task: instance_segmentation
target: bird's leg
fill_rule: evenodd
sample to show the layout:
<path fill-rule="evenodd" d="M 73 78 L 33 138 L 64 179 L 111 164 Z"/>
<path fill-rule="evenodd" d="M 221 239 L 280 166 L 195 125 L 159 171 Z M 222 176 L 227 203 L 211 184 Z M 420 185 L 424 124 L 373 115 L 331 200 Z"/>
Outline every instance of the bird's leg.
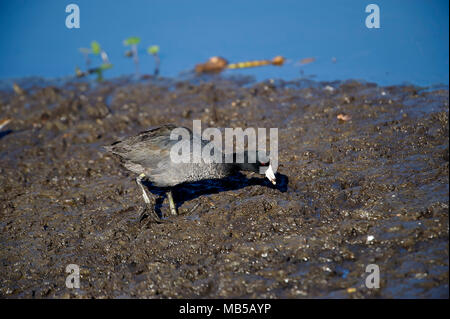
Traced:
<path fill-rule="evenodd" d="M 144 186 L 142 183 L 143 178 L 145 178 L 145 174 L 140 174 L 136 179 L 136 181 L 142 192 L 142 195 L 147 208 L 155 215 L 159 218 L 156 213 L 154 209 L 154 204 L 150 199 L 146 191 L 145 190 Z M 142 220 L 146 210 L 144 210 L 141 215 L 140 218 L 140 220 Z"/>
<path fill-rule="evenodd" d="M 143 195 L 144 201 L 148 207 L 151 203 L 149 196 L 148 196 L 142 183 L 142 180 L 145 176 L 145 174 L 140 174 L 136 179 L 136 181 L 141 190 Z"/>
<path fill-rule="evenodd" d="M 172 215 L 178 215 L 177 211 L 173 198 L 172 192 L 170 189 L 167 193 L 167 195 L 169 203 L 170 211 Z"/>

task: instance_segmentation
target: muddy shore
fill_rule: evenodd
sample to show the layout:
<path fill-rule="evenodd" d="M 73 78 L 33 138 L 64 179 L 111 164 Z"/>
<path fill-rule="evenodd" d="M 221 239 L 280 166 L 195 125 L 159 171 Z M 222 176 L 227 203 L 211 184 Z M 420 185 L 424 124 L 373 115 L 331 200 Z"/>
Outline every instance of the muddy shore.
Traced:
<path fill-rule="evenodd" d="M 350 81 L 322 83 L 311 81 L 269 81 L 257 83 L 245 78 L 222 78 L 180 81 L 152 78 L 137 82 L 118 79 L 97 84 L 82 82 L 22 85 L 22 92 L 5 89 L 0 90 L 0 118 L 10 118 L 11 122 L 0 131 L 0 297 L 5 298 L 237 298 L 448 298 L 449 280 L 449 122 L 449 87 L 422 88 L 409 85 L 383 87 L 372 83 Z M 203 127 L 277 127 L 279 140 L 278 184 L 274 186 L 258 175 L 244 174 L 223 180 L 180 186 L 174 193 L 180 215 L 160 224 L 138 220 L 142 204 L 141 194 L 134 181 L 135 176 L 121 166 L 116 159 L 102 150 L 101 146 L 159 124 L 168 123 L 192 127 L 192 119 L 201 119 Z M 67 264 L 80 265 L 81 289 L 70 289 L 65 286 Z M 380 270 L 380 289 L 368 289 L 365 285 L 368 264 L 377 264 Z M 157 209 L 168 215 L 168 199 L 160 198 Z M 159 199 L 158 190 L 150 187 L 151 192 Z"/>

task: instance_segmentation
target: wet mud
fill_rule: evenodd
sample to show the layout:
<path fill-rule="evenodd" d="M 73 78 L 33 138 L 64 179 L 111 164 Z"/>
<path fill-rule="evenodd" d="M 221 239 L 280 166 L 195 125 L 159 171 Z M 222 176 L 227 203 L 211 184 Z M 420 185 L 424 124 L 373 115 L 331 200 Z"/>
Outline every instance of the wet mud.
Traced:
<path fill-rule="evenodd" d="M 422 88 L 409 85 L 382 87 L 372 83 L 350 81 L 322 83 L 311 81 L 269 81 L 257 83 L 245 78 L 217 78 L 190 80 L 147 79 L 139 82 L 118 79 L 98 84 L 79 82 L 57 84 L 21 83 L 22 92 L 6 88 L 0 90 L 0 115 L 12 121 L 0 131 L 0 298 L 212 298 L 448 298 L 449 178 L 449 87 Z M 170 123 L 191 127 L 193 118 L 202 120 L 202 127 L 275 127 L 279 129 L 279 165 L 276 186 L 257 174 L 241 174 L 222 180 L 182 185 L 173 192 L 180 215 L 168 217 L 164 224 L 138 219 L 144 203 L 133 174 L 122 167 L 117 159 L 103 151 L 101 146 L 159 124 Z M 366 288 L 366 267 L 370 264 L 378 265 L 380 272 L 380 289 Z M 66 288 L 67 264 L 80 266 L 80 289 Z M 169 214 L 168 202 L 158 190 L 147 184 L 157 200 L 157 209 L 163 214 Z"/>

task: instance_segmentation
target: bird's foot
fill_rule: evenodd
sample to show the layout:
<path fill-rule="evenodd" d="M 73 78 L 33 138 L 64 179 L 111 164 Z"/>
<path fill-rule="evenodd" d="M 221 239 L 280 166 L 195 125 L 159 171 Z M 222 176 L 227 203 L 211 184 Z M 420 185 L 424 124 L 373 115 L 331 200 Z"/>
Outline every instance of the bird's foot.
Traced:
<path fill-rule="evenodd" d="M 153 208 L 148 207 L 148 205 L 147 205 L 144 207 L 141 206 L 139 210 L 139 220 L 138 218 L 139 223 L 148 218 L 149 218 L 148 222 L 155 222 L 159 223 L 163 220 L 161 218 L 156 212 Z"/>

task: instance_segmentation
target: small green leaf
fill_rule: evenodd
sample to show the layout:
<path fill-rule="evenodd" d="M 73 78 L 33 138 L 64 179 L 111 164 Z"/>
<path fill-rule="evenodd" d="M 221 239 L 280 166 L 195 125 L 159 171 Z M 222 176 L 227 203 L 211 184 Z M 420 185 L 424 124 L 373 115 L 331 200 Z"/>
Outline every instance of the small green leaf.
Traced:
<path fill-rule="evenodd" d="M 140 43 L 141 39 L 138 37 L 131 37 L 124 40 L 124 45 L 128 46 L 129 45 L 136 45 Z"/>
<path fill-rule="evenodd" d="M 113 65 L 109 63 L 105 63 L 101 65 L 100 68 L 102 70 L 106 70 L 112 68 Z"/>
<path fill-rule="evenodd" d="M 154 55 L 158 53 L 160 48 L 159 47 L 158 45 L 154 45 L 149 47 L 148 46 L 147 52 L 152 55 Z"/>
<path fill-rule="evenodd" d="M 100 44 L 96 41 L 92 41 L 91 43 L 91 47 L 92 53 L 96 55 L 100 54 L 101 50 Z"/>

